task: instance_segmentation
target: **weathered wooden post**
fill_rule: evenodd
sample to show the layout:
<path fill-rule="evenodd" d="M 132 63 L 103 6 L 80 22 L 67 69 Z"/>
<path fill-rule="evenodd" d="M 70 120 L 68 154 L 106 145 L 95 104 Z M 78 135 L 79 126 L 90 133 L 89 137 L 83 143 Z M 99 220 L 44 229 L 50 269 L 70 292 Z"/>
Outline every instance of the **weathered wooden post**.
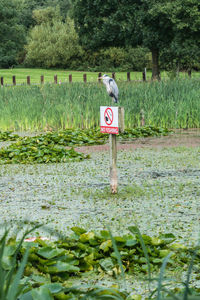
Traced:
<path fill-rule="evenodd" d="M 69 81 L 71 84 L 72 80 L 72 74 L 69 74 Z"/>
<path fill-rule="evenodd" d="M 27 76 L 27 85 L 30 85 L 30 76 Z"/>
<path fill-rule="evenodd" d="M 116 134 L 111 134 L 109 135 L 110 153 L 110 189 L 112 194 L 116 194 L 117 192 L 118 186 L 117 169 L 117 141 Z"/>
<path fill-rule="evenodd" d="M 44 75 L 41 75 L 41 84 L 44 84 Z"/>
<path fill-rule="evenodd" d="M 83 80 L 85 84 L 87 81 L 87 74 L 83 74 Z"/>
<path fill-rule="evenodd" d="M 145 67 L 143 74 L 142 72 L 143 81 L 146 82 L 146 69 Z"/>
<path fill-rule="evenodd" d="M 54 83 L 57 84 L 57 75 L 54 75 Z"/>
<path fill-rule="evenodd" d="M 127 81 L 130 81 L 130 72 L 127 72 Z"/>
<path fill-rule="evenodd" d="M 112 73 L 112 77 L 115 81 L 115 72 Z"/>
<path fill-rule="evenodd" d="M 4 81 L 2 76 L 1 78 L 1 86 L 5 85 L 4 84 Z"/>
<path fill-rule="evenodd" d="M 16 76 L 14 76 L 12 77 L 13 85 L 16 85 Z"/>
<path fill-rule="evenodd" d="M 101 71 L 98 75 L 98 82 L 101 83 L 101 77 L 102 75 Z"/>
<path fill-rule="evenodd" d="M 141 127 L 145 126 L 145 120 L 144 111 L 145 110 L 141 109 L 140 114 L 140 125 Z"/>

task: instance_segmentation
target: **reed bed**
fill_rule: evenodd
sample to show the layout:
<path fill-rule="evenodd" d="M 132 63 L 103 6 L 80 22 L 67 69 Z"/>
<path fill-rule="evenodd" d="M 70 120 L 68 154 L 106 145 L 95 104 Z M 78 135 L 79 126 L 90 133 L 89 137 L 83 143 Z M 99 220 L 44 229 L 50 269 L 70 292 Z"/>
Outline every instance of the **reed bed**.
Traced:
<path fill-rule="evenodd" d="M 102 105 L 111 105 L 111 101 L 103 85 L 98 83 L 81 83 L 75 82 L 58 85 L 52 84 L 46 84 L 38 86 L 25 86 L 3 87 L 0 90 L 0 129 L 20 131 L 28 130 L 35 131 L 51 129 L 80 128 L 95 128 L 99 126 L 99 107 Z M 200 128 L 200 103 L 199 99 L 200 91 L 199 79 L 177 79 L 172 81 L 150 82 L 148 83 L 118 82 L 120 93 L 119 105 L 125 107 L 125 128 L 131 128 L 140 126 L 141 118 L 141 110 L 144 110 L 145 124 L 149 125 L 172 128 Z"/>

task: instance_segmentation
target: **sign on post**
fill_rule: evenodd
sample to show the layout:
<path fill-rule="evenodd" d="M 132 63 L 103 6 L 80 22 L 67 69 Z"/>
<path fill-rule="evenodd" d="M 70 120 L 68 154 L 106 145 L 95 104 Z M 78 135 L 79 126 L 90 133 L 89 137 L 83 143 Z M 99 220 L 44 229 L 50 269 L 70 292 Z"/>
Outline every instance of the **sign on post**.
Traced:
<path fill-rule="evenodd" d="M 100 108 L 100 127 L 101 133 L 117 134 L 119 133 L 119 129 L 118 112 L 118 107 L 114 107 L 102 106 Z"/>
<path fill-rule="evenodd" d="M 113 194 L 117 193 L 118 180 L 117 179 L 117 164 L 116 166 L 117 160 L 117 138 L 116 134 L 120 132 L 124 132 L 124 108 L 122 107 L 117 107 L 101 106 L 100 109 L 100 123 L 101 133 L 109 133 L 110 155 L 110 183 L 111 193 Z"/>

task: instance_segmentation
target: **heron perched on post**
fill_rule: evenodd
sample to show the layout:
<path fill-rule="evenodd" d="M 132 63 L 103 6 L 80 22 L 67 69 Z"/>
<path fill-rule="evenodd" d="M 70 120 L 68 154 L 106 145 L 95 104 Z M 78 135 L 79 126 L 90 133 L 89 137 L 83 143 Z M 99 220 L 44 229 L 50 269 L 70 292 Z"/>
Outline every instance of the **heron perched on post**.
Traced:
<path fill-rule="evenodd" d="M 113 98 L 114 103 L 117 103 L 118 101 L 118 95 L 119 93 L 117 85 L 114 79 L 109 77 L 109 76 L 105 74 L 99 78 L 103 80 L 103 83 L 106 87 L 106 91 L 107 90 L 109 96 Z"/>

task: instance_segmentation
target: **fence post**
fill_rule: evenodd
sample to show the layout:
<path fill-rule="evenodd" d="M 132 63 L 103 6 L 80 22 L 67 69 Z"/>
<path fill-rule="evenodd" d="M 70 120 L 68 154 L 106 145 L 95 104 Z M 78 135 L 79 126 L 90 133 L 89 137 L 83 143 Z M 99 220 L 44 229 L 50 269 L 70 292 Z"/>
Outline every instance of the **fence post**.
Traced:
<path fill-rule="evenodd" d="M 130 72 L 127 72 L 127 81 L 130 81 Z"/>
<path fill-rule="evenodd" d="M 144 111 L 145 110 L 141 109 L 140 114 L 140 125 L 141 127 L 145 126 L 145 120 Z"/>
<path fill-rule="evenodd" d="M 85 74 L 83 74 L 83 80 L 85 84 L 87 81 L 87 75 Z"/>
<path fill-rule="evenodd" d="M 142 74 L 143 80 L 145 83 L 146 79 L 146 67 L 143 73 Z"/>
<path fill-rule="evenodd" d="M 98 75 L 98 82 L 101 83 L 101 79 L 100 78 L 102 75 L 101 71 Z"/>
<path fill-rule="evenodd" d="M 30 85 L 30 76 L 27 76 L 27 84 Z"/>
<path fill-rule="evenodd" d="M 192 72 L 190 68 L 188 71 L 188 75 L 190 79 L 191 78 L 191 74 Z"/>
<path fill-rule="evenodd" d="M 54 75 L 54 83 L 57 84 L 57 75 Z"/>
<path fill-rule="evenodd" d="M 112 77 L 115 81 L 115 72 L 112 73 Z"/>
<path fill-rule="evenodd" d="M 16 85 L 16 76 L 14 76 L 12 77 L 13 85 Z"/>
<path fill-rule="evenodd" d="M 44 75 L 41 75 L 41 84 L 44 84 Z"/>
<path fill-rule="evenodd" d="M 1 86 L 5 85 L 4 84 L 3 77 L 1 77 Z"/>
<path fill-rule="evenodd" d="M 72 80 L 72 74 L 69 74 L 69 81 L 71 84 Z"/>

